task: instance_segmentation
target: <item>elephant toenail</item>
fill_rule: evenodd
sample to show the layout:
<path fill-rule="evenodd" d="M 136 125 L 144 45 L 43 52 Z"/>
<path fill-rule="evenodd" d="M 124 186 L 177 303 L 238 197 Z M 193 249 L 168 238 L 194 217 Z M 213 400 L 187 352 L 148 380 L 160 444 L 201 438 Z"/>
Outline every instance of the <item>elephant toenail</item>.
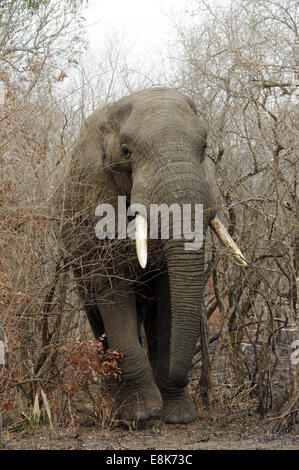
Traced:
<path fill-rule="evenodd" d="M 151 410 L 151 416 L 155 416 L 160 412 L 161 408 L 157 407 L 153 407 Z"/>
<path fill-rule="evenodd" d="M 168 422 L 172 424 L 176 424 L 180 423 L 180 420 L 178 416 L 174 415 L 171 415 L 173 416 L 169 416 L 167 419 L 167 423 Z"/>
<path fill-rule="evenodd" d="M 136 420 L 138 421 L 142 421 L 147 419 L 148 418 L 148 414 L 142 411 L 138 411 L 136 414 Z"/>
<path fill-rule="evenodd" d="M 183 416 L 182 422 L 186 424 L 187 424 L 195 420 L 197 418 L 194 416 L 188 415 L 184 415 L 186 416 Z"/>

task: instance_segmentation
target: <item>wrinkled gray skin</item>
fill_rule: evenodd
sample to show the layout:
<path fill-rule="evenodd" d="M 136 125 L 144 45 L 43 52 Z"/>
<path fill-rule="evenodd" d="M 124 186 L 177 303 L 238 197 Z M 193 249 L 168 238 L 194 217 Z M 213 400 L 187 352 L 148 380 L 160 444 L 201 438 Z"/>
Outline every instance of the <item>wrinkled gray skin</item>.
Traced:
<path fill-rule="evenodd" d="M 93 212 L 100 202 L 110 202 L 116 206 L 117 195 L 126 195 L 128 204 L 140 203 L 148 207 L 150 203 L 204 204 L 204 230 L 214 215 L 213 210 L 214 204 L 204 171 L 204 152 L 206 140 L 206 129 L 192 101 L 175 90 L 163 88 L 152 88 L 133 94 L 94 112 L 86 122 L 73 153 L 66 186 L 63 191 L 62 243 L 68 259 L 72 264 L 79 292 L 95 337 L 99 337 L 105 330 L 109 347 L 123 351 L 122 370 L 122 383 L 118 396 L 119 415 L 121 419 L 142 420 L 158 415 L 171 423 L 192 422 L 197 415 L 186 390 L 191 363 L 199 333 L 204 282 L 204 248 L 196 251 L 184 251 L 184 240 L 169 240 L 149 241 L 148 267 L 143 271 L 138 265 L 134 240 L 97 240 L 94 231 L 98 219 Z M 144 316 L 150 355 L 150 362 L 138 338 L 137 314 Z M 119 148 L 125 143 L 131 154 L 124 156 Z"/>

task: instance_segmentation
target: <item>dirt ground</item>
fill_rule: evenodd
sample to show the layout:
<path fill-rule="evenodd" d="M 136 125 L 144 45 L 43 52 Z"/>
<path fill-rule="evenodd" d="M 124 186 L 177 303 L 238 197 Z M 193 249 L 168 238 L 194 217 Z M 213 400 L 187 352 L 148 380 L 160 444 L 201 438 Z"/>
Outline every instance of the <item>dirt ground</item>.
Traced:
<path fill-rule="evenodd" d="M 55 433 L 47 425 L 32 426 L 17 432 L 13 420 L 10 425 L 3 414 L 3 429 L 1 450 L 102 450 L 106 451 L 141 450 L 151 451 L 160 450 L 183 450 L 187 451 L 208 450 L 299 450 L 299 420 L 289 428 L 285 426 L 283 431 L 272 432 L 273 424 L 281 421 L 273 421 L 268 417 L 261 419 L 257 411 L 258 401 L 243 392 L 238 395 L 233 391 L 232 382 L 228 374 L 226 353 L 223 352 L 223 361 L 214 377 L 214 386 L 219 385 L 218 399 L 214 401 L 209 409 L 200 409 L 198 419 L 194 422 L 187 425 L 174 425 L 168 424 L 158 419 L 153 419 L 135 424 L 126 424 L 111 420 L 110 424 L 103 427 L 90 411 L 90 403 L 84 403 L 79 400 L 76 410 L 73 402 L 72 416 L 77 426 L 55 425 Z M 288 342 L 281 349 L 280 354 L 284 354 L 272 380 L 272 391 L 280 396 L 287 380 L 289 355 Z M 200 374 L 200 364 L 195 361 L 189 385 L 189 391 L 194 398 Z"/>
<path fill-rule="evenodd" d="M 56 435 L 46 426 L 30 431 L 3 433 L 2 450 L 42 450 L 46 449 L 55 450 L 150 450 L 239 450 L 299 450 L 299 438 L 298 429 L 293 429 L 289 432 L 279 433 L 274 434 L 267 431 L 267 422 L 259 420 L 257 416 L 249 416 L 248 413 L 239 411 L 234 413 L 230 411 L 219 416 L 219 412 L 207 412 L 201 415 L 196 422 L 186 425 L 170 425 L 155 419 L 133 426 L 119 425 L 115 424 L 109 429 L 102 429 L 96 426 L 82 426 L 78 429 L 66 428 L 59 428 Z"/>

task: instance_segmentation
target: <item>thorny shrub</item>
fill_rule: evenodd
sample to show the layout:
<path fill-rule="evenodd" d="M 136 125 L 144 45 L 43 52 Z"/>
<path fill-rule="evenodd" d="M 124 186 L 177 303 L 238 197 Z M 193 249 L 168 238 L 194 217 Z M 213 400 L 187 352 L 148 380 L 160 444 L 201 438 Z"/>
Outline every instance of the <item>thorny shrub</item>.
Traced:
<path fill-rule="evenodd" d="M 122 357 L 121 353 L 114 350 L 109 350 L 104 351 L 102 339 L 98 340 L 92 339 L 85 341 L 78 337 L 68 338 L 65 344 L 52 351 L 52 363 L 40 381 L 36 381 L 34 396 L 42 389 L 46 395 L 49 404 L 52 422 L 56 424 L 71 424 L 75 426 L 87 421 L 98 422 L 102 425 L 108 425 L 113 419 L 114 402 L 113 385 L 121 381 L 121 374 L 118 362 Z M 22 370 L 16 361 L 16 356 L 8 353 L 10 357 L 9 366 L 4 369 L 0 377 L 0 389 L 1 403 L 0 410 L 3 414 L 4 424 L 9 413 L 13 413 L 14 421 L 9 420 L 10 429 L 22 429 L 25 425 L 24 416 L 32 415 L 32 400 L 26 403 L 24 396 L 29 397 L 25 387 L 27 382 L 20 374 Z"/>
<path fill-rule="evenodd" d="M 80 396 L 80 401 L 91 401 L 93 406 L 92 412 L 95 417 L 99 418 L 102 424 L 107 423 L 112 417 L 112 412 L 114 401 L 113 395 L 109 391 L 108 382 L 119 382 L 121 379 L 121 372 L 117 362 L 122 358 L 122 354 L 114 350 L 109 350 L 104 351 L 103 342 L 92 339 L 83 342 L 79 337 L 68 339 L 65 345 L 58 348 L 57 365 L 59 375 L 55 381 L 55 394 L 57 394 L 57 383 L 59 389 L 67 398 L 68 403 L 76 402 L 76 398 Z M 67 422 L 71 417 L 69 413 L 65 413 L 62 422 Z"/>
<path fill-rule="evenodd" d="M 290 362 L 291 342 L 298 337 L 299 261 L 298 215 L 298 121 L 295 91 L 299 86 L 295 78 L 296 28 L 292 13 L 296 2 L 242 1 L 229 8 L 232 18 L 210 12 L 202 26 L 178 36 L 184 41 L 183 50 L 176 44 L 179 62 L 170 67 L 178 72 L 171 84 L 194 99 L 210 127 L 207 158 L 215 174 L 229 231 L 243 250 L 250 267 L 243 269 L 228 261 L 227 254 L 210 239 L 207 248 L 207 285 L 205 301 L 210 333 L 206 346 L 208 372 L 215 382 L 211 384 L 221 406 L 239 400 L 246 404 L 255 394 L 262 417 L 272 412 L 280 421 L 295 422 L 298 409 L 298 366 Z M 82 402 L 87 398 L 93 415 L 104 421 L 112 417 L 109 405 L 114 401 L 106 388 L 107 377 L 119 380 L 118 352 L 102 352 L 101 344 L 89 339 L 91 333 L 75 290 L 75 281 L 66 277 L 51 228 L 50 202 L 57 180 L 63 177 L 70 148 L 79 122 L 85 118 L 86 102 L 93 99 L 84 92 L 81 104 L 57 98 L 56 87 L 69 71 L 64 66 L 53 70 L 42 55 L 27 62 L 22 57 L 18 65 L 24 80 L 17 80 L 1 54 L 0 79 L 6 92 L 4 103 L 0 109 L 0 321 L 6 332 L 9 347 L 6 367 L 0 377 L 0 407 L 4 422 L 11 428 L 24 412 L 28 415 L 41 388 L 47 396 L 54 424 L 76 422 Z M 6 49 L 6 58 L 12 59 L 14 67 L 18 58 Z M 75 41 L 73 50 L 66 48 L 73 56 L 79 44 Z M 86 84 L 82 82 L 76 92 L 76 98 Z M 208 1 L 201 0 L 200 4 L 209 9 Z M 277 21 L 278 8 L 284 21 Z M 110 86 L 117 74 L 113 68 Z M 203 357 L 202 343 L 199 362 Z M 43 40 L 47 35 L 37 34 Z M 200 7 L 199 18 L 204 16 Z"/>

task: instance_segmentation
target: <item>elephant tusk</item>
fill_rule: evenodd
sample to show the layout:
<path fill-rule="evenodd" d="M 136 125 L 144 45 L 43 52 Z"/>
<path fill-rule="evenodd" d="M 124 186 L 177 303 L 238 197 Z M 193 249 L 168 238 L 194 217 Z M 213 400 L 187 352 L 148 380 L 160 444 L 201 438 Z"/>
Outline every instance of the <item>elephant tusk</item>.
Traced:
<path fill-rule="evenodd" d="M 230 250 L 232 254 L 239 263 L 240 264 L 247 267 L 247 263 L 242 253 L 227 231 L 223 224 L 222 224 L 220 220 L 217 216 L 210 221 L 210 225 L 212 229 L 218 237 L 223 244 Z"/>
<path fill-rule="evenodd" d="M 138 260 L 142 268 L 145 268 L 147 263 L 147 221 L 142 215 L 138 214 L 137 213 L 135 220 L 135 230 L 136 248 Z"/>

